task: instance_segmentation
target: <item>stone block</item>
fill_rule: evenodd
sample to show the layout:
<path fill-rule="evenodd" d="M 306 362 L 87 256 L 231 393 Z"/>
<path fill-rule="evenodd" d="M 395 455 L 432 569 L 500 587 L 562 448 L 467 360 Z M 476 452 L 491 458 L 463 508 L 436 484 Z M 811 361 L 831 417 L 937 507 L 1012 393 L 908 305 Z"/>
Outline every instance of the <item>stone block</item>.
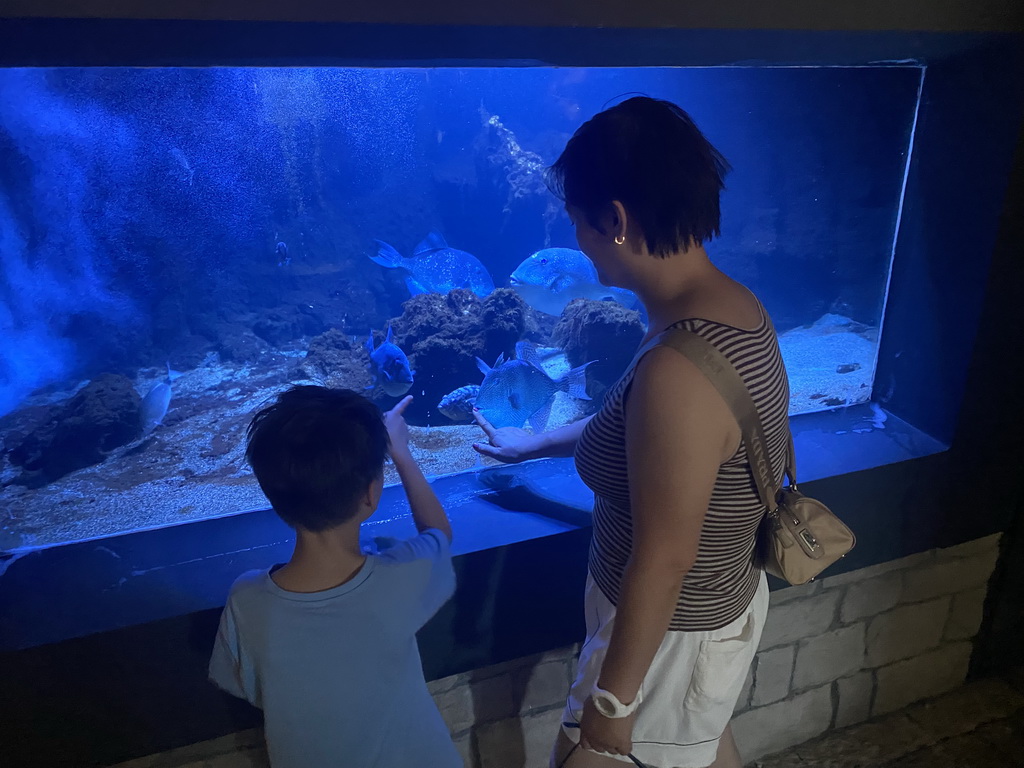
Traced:
<path fill-rule="evenodd" d="M 862 622 L 833 631 L 800 642 L 798 646 L 795 669 L 793 676 L 793 689 L 800 690 L 824 684 L 858 671 L 864 666 L 865 652 L 865 626 Z"/>
<path fill-rule="evenodd" d="M 466 680 L 474 682 L 496 677 L 514 675 L 520 670 L 532 667 L 541 662 L 542 654 L 534 654 L 479 668 L 464 674 Z"/>
<path fill-rule="evenodd" d="M 903 602 L 915 602 L 927 600 L 940 596 L 971 590 L 986 585 L 998 559 L 998 550 L 992 550 L 968 557 L 937 561 L 933 564 L 909 572 L 905 575 Z"/>
<path fill-rule="evenodd" d="M 474 723 L 479 724 L 491 722 L 507 718 L 516 715 L 518 711 L 513 693 L 513 681 L 515 673 L 511 673 L 473 681 L 469 684 L 473 703 Z"/>
<path fill-rule="evenodd" d="M 951 598 L 947 596 L 925 603 L 907 605 L 873 618 L 868 626 L 866 642 L 867 646 L 866 665 L 872 667 L 879 667 L 898 660 L 918 655 L 938 645 L 941 640 L 948 615 Z"/>
<path fill-rule="evenodd" d="M 734 709 L 734 713 L 742 711 L 746 709 L 750 706 L 751 697 L 754 681 L 754 669 L 756 665 L 756 661 L 751 664 L 749 669 L 741 692 Z"/>
<path fill-rule="evenodd" d="M 579 654 L 581 643 L 575 643 L 560 648 L 547 651 L 541 654 L 541 663 L 552 661 L 571 660 L 575 661 Z"/>
<path fill-rule="evenodd" d="M 966 676 L 972 648 L 970 642 L 959 642 L 950 644 L 926 654 L 877 669 L 877 687 L 871 716 L 884 714 L 898 710 L 910 704 L 951 690 L 962 684 Z"/>
<path fill-rule="evenodd" d="M 475 729 L 476 746 L 479 768 L 524 768 L 525 760 L 525 747 L 522 723 L 517 716 L 486 724 Z"/>
<path fill-rule="evenodd" d="M 532 710 L 564 705 L 570 684 L 568 658 L 539 664 L 535 667 L 519 671 L 515 684 L 515 692 L 519 700 L 518 712 L 523 713 Z"/>
<path fill-rule="evenodd" d="M 870 716 L 871 699 L 874 685 L 873 674 L 869 671 L 864 671 L 837 680 L 838 701 L 835 724 L 835 728 L 843 728 L 866 721 Z"/>
<path fill-rule="evenodd" d="M 987 586 L 954 595 L 943 638 L 948 641 L 971 639 L 976 635 L 980 628 L 983 618 L 983 610 L 987 592 Z"/>
<path fill-rule="evenodd" d="M 427 682 L 427 687 L 431 695 L 436 695 L 450 690 L 455 687 L 464 683 L 469 679 L 469 673 L 461 673 Z"/>
<path fill-rule="evenodd" d="M 935 560 L 935 551 L 931 550 L 865 568 L 821 579 L 824 590 L 828 590 L 869 579 L 895 571 L 906 570 L 917 568 Z"/>
<path fill-rule="evenodd" d="M 464 763 L 464 768 L 478 768 L 479 764 L 476 748 L 476 741 L 472 732 L 467 732 L 460 737 L 454 740 L 456 748 Z"/>
<path fill-rule="evenodd" d="M 867 617 L 883 613 L 895 607 L 901 600 L 903 581 L 903 571 L 896 571 L 849 585 L 847 589 L 840 608 L 840 618 L 843 623 L 849 623 Z"/>
<path fill-rule="evenodd" d="M 795 642 L 803 638 L 823 633 L 832 626 L 841 594 L 834 590 L 820 593 L 809 597 L 788 602 L 769 609 L 759 648 L 766 649 Z"/>
<path fill-rule="evenodd" d="M 786 603 L 799 598 L 809 597 L 816 594 L 821 591 L 822 586 L 820 581 L 815 580 L 803 585 L 783 587 L 770 593 L 770 606 L 774 606 Z"/>
<path fill-rule="evenodd" d="M 463 684 L 442 693 L 434 695 L 434 700 L 452 735 L 459 734 L 474 725 L 474 705 L 469 684 Z"/>
<path fill-rule="evenodd" d="M 1002 534 L 998 533 L 950 547 L 937 550 L 936 555 L 938 559 L 946 559 L 967 557 L 993 551 L 998 550 Z"/>
<path fill-rule="evenodd" d="M 796 648 L 793 644 L 758 653 L 754 678 L 754 689 L 751 701 L 752 706 L 757 707 L 773 703 L 785 698 L 790 692 Z"/>
<path fill-rule="evenodd" d="M 746 764 L 763 756 L 812 739 L 827 730 L 832 722 L 833 712 L 831 685 L 811 690 L 775 704 L 752 709 L 736 717 L 732 722 L 732 727 L 742 758 Z"/>
<path fill-rule="evenodd" d="M 523 768 L 548 768 L 552 748 L 560 728 L 562 707 L 544 712 L 536 713 L 522 718 L 521 723 L 524 747 L 524 759 Z"/>

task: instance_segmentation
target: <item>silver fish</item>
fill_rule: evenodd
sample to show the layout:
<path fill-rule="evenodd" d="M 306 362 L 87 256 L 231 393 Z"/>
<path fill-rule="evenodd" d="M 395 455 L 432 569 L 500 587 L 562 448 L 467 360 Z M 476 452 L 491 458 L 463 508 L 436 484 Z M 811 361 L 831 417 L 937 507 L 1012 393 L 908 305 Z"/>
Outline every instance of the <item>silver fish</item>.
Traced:
<path fill-rule="evenodd" d="M 551 405 L 557 392 L 562 391 L 575 398 L 587 400 L 585 371 L 590 362 L 570 371 L 558 380 L 552 379 L 541 366 L 534 347 L 525 341 L 516 344 L 515 358 L 506 362 L 503 356 L 499 357 L 493 368 L 477 358 L 478 367 L 485 376 L 476 399 L 476 406 L 488 421 L 496 428 L 513 426 L 520 427 L 528 421 L 537 432 L 543 430 L 550 414 Z"/>
<path fill-rule="evenodd" d="M 385 268 L 401 269 L 405 274 L 405 281 L 411 295 L 426 293 L 447 293 L 456 288 L 468 289 L 480 297 L 488 296 L 494 289 L 494 282 L 486 268 L 477 258 L 466 252 L 451 248 L 440 234 L 434 230 L 419 244 L 410 258 L 404 258 L 395 248 L 380 240 L 375 241 L 380 247 L 377 255 L 369 258 Z"/>
<path fill-rule="evenodd" d="M 143 435 L 147 435 L 154 430 L 156 426 L 160 425 L 168 410 L 172 395 L 171 384 L 167 381 L 161 381 L 151 388 L 143 400 L 141 407 L 140 418 Z"/>
<path fill-rule="evenodd" d="M 602 285 L 599 281 L 597 271 L 588 257 L 579 250 L 564 248 L 549 248 L 537 252 L 523 261 L 510 276 L 510 285 L 532 308 L 550 315 L 559 316 L 570 301 L 579 298 L 595 300 L 614 300 L 631 310 L 639 308 L 639 298 L 630 291 Z"/>

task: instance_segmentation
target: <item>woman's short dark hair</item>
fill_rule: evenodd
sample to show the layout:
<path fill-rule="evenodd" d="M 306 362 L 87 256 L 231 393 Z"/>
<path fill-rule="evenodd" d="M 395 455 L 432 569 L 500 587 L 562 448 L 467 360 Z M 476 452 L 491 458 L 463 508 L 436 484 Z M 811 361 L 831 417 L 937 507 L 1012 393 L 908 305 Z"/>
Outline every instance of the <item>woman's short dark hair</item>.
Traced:
<path fill-rule="evenodd" d="M 687 113 L 672 102 L 646 97 L 633 97 L 596 115 L 577 130 L 556 162 L 547 171 L 547 185 L 562 201 L 581 210 L 592 227 L 602 231 L 601 221 L 614 201 L 619 200 L 642 229 L 649 252 L 663 257 L 687 247 L 692 243 L 701 244 L 720 234 L 720 193 L 724 188 L 724 178 L 731 166 L 705 137 Z"/>
<path fill-rule="evenodd" d="M 352 518 L 357 511 L 359 498 L 382 473 L 389 443 L 380 408 L 359 394 L 347 389 L 333 389 L 317 386 L 295 386 L 278 396 L 276 402 L 256 413 L 248 427 L 246 456 L 261 488 L 278 515 L 290 526 L 316 532 L 331 528 Z"/>

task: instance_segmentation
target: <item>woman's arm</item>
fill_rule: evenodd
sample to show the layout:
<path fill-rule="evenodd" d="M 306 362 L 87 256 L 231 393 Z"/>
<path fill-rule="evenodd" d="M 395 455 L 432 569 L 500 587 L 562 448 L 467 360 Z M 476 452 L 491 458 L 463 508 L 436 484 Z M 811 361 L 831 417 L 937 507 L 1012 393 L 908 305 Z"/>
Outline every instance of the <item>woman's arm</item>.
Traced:
<path fill-rule="evenodd" d="M 702 525 L 721 463 L 733 454 L 739 443 L 740 431 L 731 412 L 708 379 L 689 360 L 673 350 L 659 346 L 646 355 L 638 366 L 626 405 L 626 443 L 633 526 L 632 551 L 621 584 L 614 627 L 597 685 L 625 703 L 633 702 L 670 623 L 684 578 L 696 559 Z M 628 754 L 632 719 L 609 720 L 596 713 L 588 699 L 589 714 L 585 709 L 583 734 L 592 748 Z"/>
<path fill-rule="evenodd" d="M 488 443 L 474 443 L 473 448 L 482 454 L 506 463 L 516 463 L 530 459 L 550 457 L 571 456 L 586 425 L 593 416 L 589 416 L 557 429 L 537 434 L 532 434 L 518 428 L 510 427 L 496 429 L 489 423 L 480 411 L 474 409 L 474 417 L 477 423 L 484 431 L 488 439 Z"/>

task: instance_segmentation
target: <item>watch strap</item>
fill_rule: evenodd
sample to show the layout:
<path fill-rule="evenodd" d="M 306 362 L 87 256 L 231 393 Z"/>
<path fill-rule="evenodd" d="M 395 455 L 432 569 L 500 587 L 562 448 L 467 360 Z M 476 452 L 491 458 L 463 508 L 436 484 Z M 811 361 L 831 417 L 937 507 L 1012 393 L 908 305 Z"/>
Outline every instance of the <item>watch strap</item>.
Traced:
<path fill-rule="evenodd" d="M 601 715 L 610 719 L 618 719 L 627 717 L 635 711 L 642 698 L 639 691 L 635 699 L 629 704 L 623 704 L 616 695 L 600 688 L 595 682 L 591 695 L 597 710 Z"/>

